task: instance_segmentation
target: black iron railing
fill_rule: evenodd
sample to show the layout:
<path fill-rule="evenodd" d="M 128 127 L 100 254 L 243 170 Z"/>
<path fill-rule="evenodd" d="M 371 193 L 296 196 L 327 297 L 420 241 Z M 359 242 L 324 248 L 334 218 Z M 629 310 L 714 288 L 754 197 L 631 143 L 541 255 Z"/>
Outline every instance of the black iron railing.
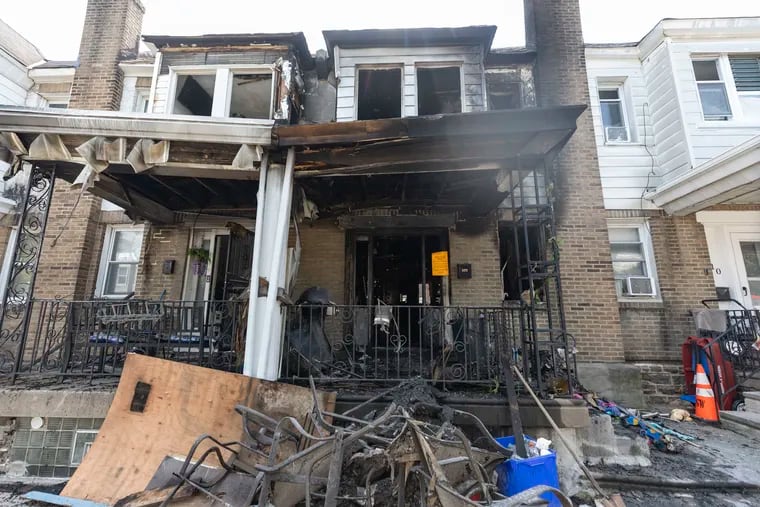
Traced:
<path fill-rule="evenodd" d="M 342 306 L 300 305 L 289 308 L 282 362 L 282 380 L 302 381 L 311 376 L 322 382 L 393 382 L 414 378 L 450 384 L 482 384 L 497 390 L 503 384 L 508 356 L 512 363 L 522 364 L 521 326 L 522 308 L 482 307 L 380 306 Z"/>
<path fill-rule="evenodd" d="M 720 342 L 723 354 L 733 364 L 734 370 L 740 380 L 756 377 L 760 374 L 760 310 L 742 309 L 740 310 L 727 310 L 727 330 L 715 339 Z"/>
<path fill-rule="evenodd" d="M 26 376 L 72 376 L 95 377 L 119 376 L 127 353 L 134 352 L 212 368 L 233 371 L 239 370 L 240 362 L 235 345 L 245 338 L 239 334 L 244 328 L 244 304 L 236 301 L 171 301 L 121 300 L 71 301 L 55 300 L 32 300 L 26 334 L 0 344 L 0 373 L 14 378 Z"/>

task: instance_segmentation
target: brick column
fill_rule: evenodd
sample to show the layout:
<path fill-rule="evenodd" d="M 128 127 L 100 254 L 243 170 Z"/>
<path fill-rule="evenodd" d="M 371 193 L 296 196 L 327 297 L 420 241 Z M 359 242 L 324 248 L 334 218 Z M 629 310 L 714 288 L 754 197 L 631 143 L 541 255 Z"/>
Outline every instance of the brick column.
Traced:
<path fill-rule="evenodd" d="M 591 114 L 588 109 L 579 119 L 577 130 L 559 156 L 555 165 L 557 205 L 557 234 L 560 245 L 562 281 L 568 331 L 576 337 L 581 361 L 623 361 L 624 357 L 618 306 L 614 285 L 605 211 Z M 578 0 L 525 0 L 526 14 L 526 38 L 528 44 L 534 43 L 537 53 L 535 81 L 539 106 L 544 107 L 574 104 L 589 104 L 589 98 L 583 40 Z"/>
<path fill-rule="evenodd" d="M 86 298 L 92 295 L 99 256 L 102 245 L 102 229 L 99 225 L 101 199 L 87 193 L 81 196 L 78 203 L 79 191 L 70 190 L 66 182 L 60 181 L 56 186 L 52 202 L 35 289 L 35 297 L 42 298 L 61 296 L 69 298 Z M 144 8 L 139 0 L 88 0 L 78 59 L 79 63 L 72 85 L 69 108 L 95 110 L 118 110 L 121 98 L 123 76 L 118 66 L 119 61 L 127 54 L 137 54 Z M 57 242 L 52 239 L 61 234 Z"/>

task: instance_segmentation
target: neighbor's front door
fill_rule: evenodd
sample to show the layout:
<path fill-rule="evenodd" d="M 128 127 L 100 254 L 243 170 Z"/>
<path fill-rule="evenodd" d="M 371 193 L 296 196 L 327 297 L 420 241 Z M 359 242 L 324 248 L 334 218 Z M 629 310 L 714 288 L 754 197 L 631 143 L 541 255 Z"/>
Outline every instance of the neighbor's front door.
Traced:
<path fill-rule="evenodd" d="M 740 285 L 739 290 L 739 300 L 748 308 L 760 308 L 760 234 L 754 233 L 735 233 L 731 236 L 736 260 L 737 272 Z"/>

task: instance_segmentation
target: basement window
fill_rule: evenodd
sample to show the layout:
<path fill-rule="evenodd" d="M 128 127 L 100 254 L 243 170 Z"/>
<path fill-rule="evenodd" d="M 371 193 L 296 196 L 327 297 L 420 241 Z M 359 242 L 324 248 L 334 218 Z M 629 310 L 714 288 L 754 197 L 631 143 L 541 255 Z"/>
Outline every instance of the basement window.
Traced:
<path fill-rule="evenodd" d="M 229 117 L 242 118 L 270 119 L 271 115 L 272 74 L 247 74 L 234 74 L 232 78 L 232 84 Z"/>
<path fill-rule="evenodd" d="M 191 75 L 177 75 L 176 97 L 175 99 L 173 113 L 178 114 L 201 116 L 211 116 L 212 110 L 216 76 L 213 74 L 199 74 Z"/>
<path fill-rule="evenodd" d="M 401 118 L 401 103 L 402 89 L 401 84 L 402 74 L 400 68 L 388 68 L 384 69 L 358 69 L 357 110 L 357 120 L 368 120 L 388 118 Z"/>
<path fill-rule="evenodd" d="M 447 113 L 462 113 L 461 80 L 461 72 L 460 67 L 452 67 L 430 68 L 417 68 L 418 115 L 429 115 Z"/>

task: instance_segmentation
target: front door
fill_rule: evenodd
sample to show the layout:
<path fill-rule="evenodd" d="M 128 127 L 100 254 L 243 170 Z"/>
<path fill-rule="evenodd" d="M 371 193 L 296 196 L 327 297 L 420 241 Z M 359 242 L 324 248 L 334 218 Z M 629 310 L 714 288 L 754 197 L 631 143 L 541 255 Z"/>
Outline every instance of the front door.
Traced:
<path fill-rule="evenodd" d="M 754 233 L 734 233 L 732 236 L 738 274 L 739 285 L 739 300 L 748 308 L 756 308 L 760 309 L 760 234 Z"/>

